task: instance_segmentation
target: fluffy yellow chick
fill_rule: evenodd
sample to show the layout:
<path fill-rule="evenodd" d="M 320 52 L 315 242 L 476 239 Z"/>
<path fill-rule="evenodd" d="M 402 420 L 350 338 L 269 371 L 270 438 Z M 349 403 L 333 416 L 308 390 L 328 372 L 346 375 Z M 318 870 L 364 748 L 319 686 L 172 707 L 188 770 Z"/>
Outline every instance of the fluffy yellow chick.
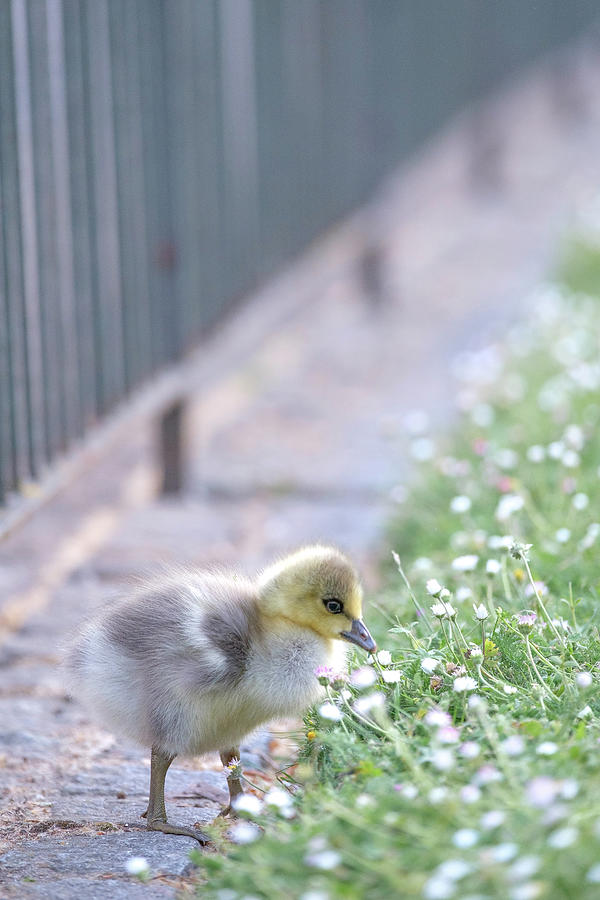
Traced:
<path fill-rule="evenodd" d="M 148 829 L 192 836 L 204 844 L 208 839 L 203 833 L 167 822 L 164 800 L 165 774 L 176 755 L 197 755 L 219 750 L 224 766 L 239 756 L 239 742 L 254 729 L 273 718 L 299 715 L 322 694 L 315 673 L 316 667 L 342 665 L 346 650 L 338 641 L 351 642 L 373 653 L 375 643 L 362 621 L 362 590 L 355 570 L 343 554 L 330 546 L 308 546 L 278 561 L 252 580 L 227 573 L 204 571 L 175 572 L 147 583 L 128 597 L 112 605 L 86 626 L 68 653 L 67 666 L 72 692 L 91 706 L 110 729 L 152 748 L 149 801 L 145 814 Z M 228 774 L 230 802 L 243 791 L 235 769 Z"/>

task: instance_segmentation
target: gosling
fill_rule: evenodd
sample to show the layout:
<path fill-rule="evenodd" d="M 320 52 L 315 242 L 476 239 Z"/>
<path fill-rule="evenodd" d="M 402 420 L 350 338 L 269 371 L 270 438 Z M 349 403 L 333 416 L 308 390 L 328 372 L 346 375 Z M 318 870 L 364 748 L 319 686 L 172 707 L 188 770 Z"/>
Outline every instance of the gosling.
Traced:
<path fill-rule="evenodd" d="M 322 695 L 314 670 L 320 666 L 342 666 L 345 655 L 344 640 L 373 653 L 377 646 L 362 620 L 362 590 L 357 574 L 348 559 L 335 548 L 317 545 L 300 549 L 267 568 L 253 580 L 233 574 L 205 571 L 175 572 L 146 583 L 88 623 L 70 649 L 66 662 L 71 691 L 90 706 L 111 730 L 151 748 L 149 803 L 144 815 L 149 830 L 190 836 L 205 844 L 210 840 L 204 833 L 167 821 L 163 789 L 167 771 L 176 755 L 198 755 L 217 750 L 228 773 L 229 807 L 242 792 L 239 768 L 230 762 L 238 758 L 240 741 L 260 725 L 275 718 L 300 715 Z"/>

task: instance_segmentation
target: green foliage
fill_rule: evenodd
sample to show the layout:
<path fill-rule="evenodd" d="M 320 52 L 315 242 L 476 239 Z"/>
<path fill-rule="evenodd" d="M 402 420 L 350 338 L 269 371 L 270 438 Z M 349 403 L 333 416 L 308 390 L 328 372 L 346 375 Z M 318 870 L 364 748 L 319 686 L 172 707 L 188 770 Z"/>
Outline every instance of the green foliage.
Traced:
<path fill-rule="evenodd" d="M 355 657 L 349 682 L 326 687 L 326 705 L 311 711 L 288 804 L 271 794 L 255 818 L 260 827 L 247 845 L 233 846 L 226 856 L 198 856 L 206 877 L 200 895 L 225 900 L 286 897 L 304 900 L 479 897 L 494 900 L 593 898 L 600 894 L 600 807 L 599 581 L 600 515 L 595 500 L 600 472 L 600 327 L 595 299 L 565 296 L 550 288 L 541 293 L 530 320 L 518 324 L 501 345 L 463 361 L 460 397 L 465 412 L 455 432 L 420 468 L 415 486 L 389 530 L 389 546 L 401 555 L 402 572 L 389 556 L 375 622 L 379 644 L 388 652 L 364 665 Z"/>
<path fill-rule="evenodd" d="M 569 241 L 557 268 L 557 281 L 570 291 L 595 296 L 600 296 L 600 244 L 582 236 L 577 236 Z"/>

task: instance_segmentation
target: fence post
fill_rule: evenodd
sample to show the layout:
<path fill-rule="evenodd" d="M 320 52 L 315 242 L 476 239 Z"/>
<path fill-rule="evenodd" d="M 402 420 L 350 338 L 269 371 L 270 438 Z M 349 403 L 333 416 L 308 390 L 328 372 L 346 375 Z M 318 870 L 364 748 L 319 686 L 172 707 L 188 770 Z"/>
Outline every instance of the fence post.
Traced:
<path fill-rule="evenodd" d="M 159 425 L 159 464 L 161 468 L 161 481 L 160 494 L 165 495 L 173 495 L 181 492 L 184 480 L 184 438 L 183 434 L 186 403 L 180 398 L 167 408 L 161 417 Z"/>

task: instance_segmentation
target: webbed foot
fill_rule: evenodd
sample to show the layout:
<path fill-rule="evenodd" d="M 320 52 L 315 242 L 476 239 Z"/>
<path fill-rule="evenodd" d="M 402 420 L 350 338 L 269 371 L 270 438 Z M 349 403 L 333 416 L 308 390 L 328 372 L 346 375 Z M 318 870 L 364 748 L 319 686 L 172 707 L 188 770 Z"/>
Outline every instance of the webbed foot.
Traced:
<path fill-rule="evenodd" d="M 148 821 L 146 828 L 150 831 L 159 831 L 168 834 L 182 835 L 191 837 L 198 841 L 202 846 L 212 842 L 210 836 L 198 830 L 185 826 L 174 824 L 164 821 L 156 821 Z"/>

